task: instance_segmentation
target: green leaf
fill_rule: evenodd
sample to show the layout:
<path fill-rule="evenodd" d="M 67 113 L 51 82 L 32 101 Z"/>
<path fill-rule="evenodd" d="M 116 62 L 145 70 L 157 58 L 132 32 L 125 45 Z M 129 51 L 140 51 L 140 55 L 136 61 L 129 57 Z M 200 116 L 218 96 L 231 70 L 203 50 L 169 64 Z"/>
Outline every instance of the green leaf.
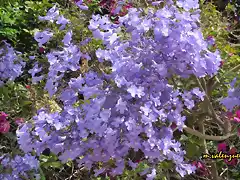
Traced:
<path fill-rule="evenodd" d="M 190 158 L 194 157 L 199 150 L 199 148 L 196 144 L 189 142 L 188 142 L 186 146 L 186 155 Z"/>
<path fill-rule="evenodd" d="M 39 161 L 47 162 L 49 159 L 49 157 L 44 155 L 41 155 L 39 159 L 41 160 Z"/>
<path fill-rule="evenodd" d="M 68 161 L 66 164 L 67 166 L 72 167 L 73 165 L 72 161 Z"/>
<path fill-rule="evenodd" d="M 33 104 L 32 103 L 32 101 L 24 101 L 21 105 L 21 106 L 25 106 Z"/>
<path fill-rule="evenodd" d="M 8 92 L 8 88 L 5 86 L 2 87 L 0 92 L 5 96 L 3 97 L 9 97 Z"/>
<path fill-rule="evenodd" d="M 46 168 L 50 167 L 55 168 L 61 168 L 63 166 L 61 162 L 60 161 L 56 161 L 54 162 L 46 162 L 41 164 L 42 167 Z"/>
<path fill-rule="evenodd" d="M 40 173 L 40 177 L 41 179 L 39 180 L 46 180 L 45 176 L 40 166 L 39 168 Z"/>
<path fill-rule="evenodd" d="M 187 141 L 189 139 L 186 135 L 182 134 L 180 140 L 181 141 Z"/>
<path fill-rule="evenodd" d="M 164 175 L 163 180 L 167 180 L 167 177 L 165 176 Z"/>
<path fill-rule="evenodd" d="M 164 169 L 170 169 L 174 166 L 173 165 L 171 161 L 165 161 L 161 163 L 160 162 L 160 167 Z"/>

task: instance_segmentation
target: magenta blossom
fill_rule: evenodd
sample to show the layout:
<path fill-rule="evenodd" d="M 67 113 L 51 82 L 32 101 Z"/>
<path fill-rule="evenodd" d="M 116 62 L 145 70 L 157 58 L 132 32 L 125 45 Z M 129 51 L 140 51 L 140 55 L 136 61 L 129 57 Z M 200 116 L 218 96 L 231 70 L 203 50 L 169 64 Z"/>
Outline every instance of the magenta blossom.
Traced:
<path fill-rule="evenodd" d="M 1 121 L 0 124 L 0 133 L 5 133 L 9 132 L 10 126 L 10 125 L 9 121 L 5 120 L 6 121 Z"/>
<path fill-rule="evenodd" d="M 227 147 L 227 144 L 225 143 L 219 143 L 217 148 L 218 148 L 219 153 L 221 151 L 226 151 Z"/>
<path fill-rule="evenodd" d="M 0 121 L 5 121 L 7 116 L 9 116 L 4 112 L 0 112 Z"/>
<path fill-rule="evenodd" d="M 237 110 L 236 113 L 236 115 L 239 119 L 240 117 L 240 110 Z"/>

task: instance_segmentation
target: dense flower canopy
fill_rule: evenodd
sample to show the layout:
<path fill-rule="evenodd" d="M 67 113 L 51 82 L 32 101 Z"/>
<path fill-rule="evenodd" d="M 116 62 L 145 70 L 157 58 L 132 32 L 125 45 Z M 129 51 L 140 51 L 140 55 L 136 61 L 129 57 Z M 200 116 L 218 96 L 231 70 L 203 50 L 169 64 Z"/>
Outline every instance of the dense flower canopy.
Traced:
<path fill-rule="evenodd" d="M 7 174 L 7 173 L 0 174 L 0 178 L 3 180 L 22 180 L 23 177 L 29 179 L 36 178 L 34 179 L 38 180 L 40 179 L 40 175 L 38 171 L 39 165 L 37 158 L 29 154 L 25 154 L 23 157 L 18 155 L 16 156 L 12 159 L 6 155 L 0 157 L 1 162 L 1 166 L 5 169 L 6 169 L 10 170 L 11 174 Z M 30 175 L 29 173 L 31 173 L 31 177 Z"/>
<path fill-rule="evenodd" d="M 92 61 L 88 54 L 82 52 L 79 47 L 90 42 L 90 37 L 79 45 L 73 43 L 73 33 L 71 29 L 66 29 L 66 25 L 72 23 L 60 14 L 56 6 L 50 9 L 45 17 L 38 17 L 42 21 L 48 21 L 60 25 L 60 30 L 67 30 L 62 42 L 63 46 L 59 46 L 57 50 L 52 50 L 45 55 L 49 65 L 47 75 L 42 73 L 42 65 L 33 58 L 34 64 L 32 69 L 27 72 L 31 74 L 33 84 L 46 79 L 45 88 L 50 96 L 56 95 L 63 104 L 61 112 L 50 113 L 47 109 L 39 109 L 37 114 L 33 117 L 32 121 L 22 124 L 17 131 L 19 147 L 27 154 L 34 150 L 38 156 L 48 147 L 64 163 L 70 160 L 75 160 L 89 169 L 94 168 L 96 176 L 104 172 L 111 171 L 111 175 L 115 176 L 122 173 L 127 164 L 132 167 L 136 167 L 131 159 L 126 159 L 131 151 L 142 152 L 143 156 L 147 163 L 151 164 L 151 168 L 145 171 L 149 180 L 156 176 L 155 164 L 170 159 L 175 165 L 175 169 L 182 177 L 193 172 L 196 168 L 184 160 L 185 152 L 182 148 L 180 143 L 174 139 L 171 126 L 173 122 L 181 132 L 183 128 L 186 118 L 182 113 L 184 109 L 192 109 L 197 101 L 204 101 L 205 93 L 196 87 L 190 90 L 175 89 L 168 81 L 175 75 L 181 78 L 213 76 L 217 73 L 221 60 L 219 52 L 212 52 L 208 50 L 208 42 L 205 41 L 199 26 L 199 19 L 200 13 L 198 1 L 194 0 L 179 0 L 175 3 L 169 0 L 163 8 L 153 9 L 149 8 L 147 12 L 141 9 L 130 8 L 125 16 L 119 17 L 118 24 L 113 23 L 107 16 L 93 15 L 88 27 L 92 32 L 93 38 L 102 40 L 104 48 L 96 50 L 96 57 L 100 63 L 107 61 L 111 64 L 111 73 L 98 73 L 91 70 L 86 73 L 70 79 L 67 83 L 64 78 L 65 73 L 79 71 L 82 58 Z M 22 73 L 21 69 L 24 63 L 11 65 L 15 68 L 4 67 L 8 64 L 4 58 L 0 63 L 0 72 L 6 73 L 0 76 L 0 81 L 8 79 L 13 80 Z M 54 34 L 49 28 L 41 32 L 36 32 L 34 37 L 40 47 L 49 42 Z M 32 159 L 33 164 L 27 164 L 26 171 L 30 168 L 34 169 L 39 165 Z M 83 10 L 89 9 L 80 1 L 76 4 Z M 12 49 L 8 47 L 11 54 L 9 62 L 13 61 L 15 57 Z M 101 161 L 105 166 L 98 168 L 93 166 Z M 116 163 L 114 167 L 109 164 L 110 159 Z M 84 96 L 84 100 L 78 98 L 80 94 Z M 58 88 L 65 83 L 67 84 L 64 88 Z M 157 1 L 152 4 L 157 6 Z"/>
<path fill-rule="evenodd" d="M 14 80 L 18 77 L 23 73 L 23 70 L 22 70 L 25 65 L 25 62 L 18 56 L 20 53 L 21 52 L 16 52 L 9 44 L 3 41 L 2 42 L 3 46 L 1 47 L 0 52 L 0 86 L 2 86 L 5 82 Z"/>

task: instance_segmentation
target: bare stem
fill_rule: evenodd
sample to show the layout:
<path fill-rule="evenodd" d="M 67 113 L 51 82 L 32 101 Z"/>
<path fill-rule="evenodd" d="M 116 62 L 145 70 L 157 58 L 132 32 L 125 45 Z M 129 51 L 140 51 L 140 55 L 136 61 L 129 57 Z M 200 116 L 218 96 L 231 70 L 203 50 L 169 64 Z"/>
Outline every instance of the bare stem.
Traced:
<path fill-rule="evenodd" d="M 204 134 L 196 130 L 190 128 L 185 125 L 184 124 L 183 128 L 186 132 L 190 134 L 198 137 L 202 139 L 209 140 L 218 141 L 222 141 L 227 139 L 237 134 L 235 133 L 229 134 L 222 136 L 213 136 Z"/>
<path fill-rule="evenodd" d="M 219 118 L 216 113 L 209 98 L 207 93 L 201 84 L 200 80 L 198 80 L 200 79 L 196 77 L 197 82 L 202 91 L 204 91 L 206 95 L 205 94 L 205 99 L 207 102 L 209 106 L 211 113 L 211 114 L 213 118 L 220 126 L 224 128 L 224 122 L 220 119 Z"/>
<path fill-rule="evenodd" d="M 211 173 L 213 180 L 219 180 L 218 171 L 217 167 L 216 162 L 212 162 L 211 164 L 211 168 L 209 169 L 211 169 Z"/>
<path fill-rule="evenodd" d="M 199 122 L 199 127 L 200 133 L 202 133 L 205 137 L 205 129 L 204 124 L 204 120 L 201 122 Z M 202 144 L 204 148 L 204 153 L 207 154 L 208 154 L 207 143 L 206 144 L 206 139 L 202 138 L 202 140 L 201 138 Z"/>

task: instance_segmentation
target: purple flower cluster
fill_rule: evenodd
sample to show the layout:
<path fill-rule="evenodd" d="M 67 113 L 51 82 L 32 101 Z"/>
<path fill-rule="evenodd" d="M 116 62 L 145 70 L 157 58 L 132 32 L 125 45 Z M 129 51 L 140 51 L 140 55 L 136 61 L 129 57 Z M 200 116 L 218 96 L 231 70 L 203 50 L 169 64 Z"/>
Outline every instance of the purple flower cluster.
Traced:
<path fill-rule="evenodd" d="M 175 123 L 181 131 L 186 117 L 181 115 L 184 108 L 193 109 L 196 100 L 203 100 L 205 94 L 197 88 L 182 92 L 170 85 L 168 80 L 174 75 L 187 78 L 193 75 L 198 77 L 211 76 L 218 71 L 221 59 L 218 52 L 213 53 L 209 51 L 197 23 L 199 19 L 199 11 L 191 12 L 179 10 L 170 0 L 165 7 L 156 11 L 149 9 L 147 15 L 142 15 L 143 11 L 132 8 L 126 16 L 120 17 L 118 25 L 111 23 L 107 16 L 93 15 L 88 28 L 93 32 L 94 38 L 101 39 L 106 49 L 98 49 L 95 54 L 100 62 L 109 61 L 113 65 L 111 74 L 100 74 L 90 71 L 76 78 L 71 78 L 66 88 L 62 90 L 59 99 L 63 102 L 64 106 L 61 112 L 50 113 L 46 110 L 40 109 L 37 115 L 33 117 L 33 121 L 25 124 L 17 131 L 18 141 L 22 150 L 27 153 L 34 149 L 39 156 L 45 148 L 49 148 L 53 153 L 57 154 L 62 162 L 66 162 L 70 159 L 77 159 L 78 163 L 88 168 L 96 168 L 95 164 L 101 161 L 104 165 L 103 169 L 95 169 L 96 175 L 110 170 L 112 176 L 122 174 L 128 160 L 126 158 L 131 150 L 143 152 L 146 162 L 150 164 L 152 168 L 146 171 L 148 179 L 153 179 L 156 175 L 155 165 L 165 160 L 170 160 L 174 162 L 176 171 L 182 176 L 192 173 L 196 168 L 184 160 L 185 151 L 181 150 L 181 144 L 174 139 L 170 124 Z M 80 52 L 79 48 L 71 43 L 72 32 L 68 31 L 63 41 L 64 47 L 62 51 L 51 51 L 47 56 L 50 66 L 46 86 L 50 96 L 54 94 L 65 72 L 78 70 L 80 57 L 85 56 Z M 198 7 L 197 1 L 190 0 L 186 1 L 178 1 L 177 5 L 187 10 Z M 45 19 L 52 20 L 56 18 L 52 11 Z M 115 167 L 108 164 L 109 160 L 114 160 Z M 84 100 L 79 99 L 80 94 L 84 95 Z M 187 7 L 183 2 L 188 3 Z"/>
<path fill-rule="evenodd" d="M 62 41 L 64 47 L 58 47 L 58 50 L 53 50 L 46 55 L 50 66 L 49 66 L 46 85 L 45 86 L 45 90 L 47 90 L 50 96 L 53 96 L 57 91 L 63 77 L 66 72 L 75 71 L 80 70 L 80 61 L 81 57 L 90 60 L 90 56 L 86 53 L 81 53 L 80 48 L 72 43 L 72 32 L 70 29 L 65 35 Z M 63 16 L 59 15 L 59 11 L 55 5 L 48 11 L 47 15 L 43 17 L 39 17 L 40 20 L 47 20 L 51 22 L 56 22 L 56 24 L 61 25 L 60 30 L 62 30 L 70 21 Z M 48 42 L 55 35 L 49 29 L 41 32 L 36 32 L 34 38 L 38 43 L 40 47 L 44 44 Z M 36 62 L 31 70 L 28 71 L 31 73 L 33 83 L 36 83 L 44 79 L 45 75 L 41 75 L 36 77 L 35 74 L 41 72 L 42 67 Z"/>
<path fill-rule="evenodd" d="M 0 86 L 4 85 L 5 82 L 14 80 L 18 77 L 23 73 L 22 68 L 25 67 L 25 62 L 17 55 L 20 55 L 20 53 L 15 51 L 11 45 L 3 41 L 2 40 L 3 45 L 0 49 Z"/>
<path fill-rule="evenodd" d="M 235 87 L 235 86 L 237 79 L 236 77 L 230 84 L 231 87 L 230 88 L 228 91 L 228 96 L 222 99 L 221 102 L 228 110 L 233 110 L 236 106 L 240 106 L 240 91 L 239 87 Z"/>
<path fill-rule="evenodd" d="M 40 179 L 40 175 L 38 171 L 39 165 L 39 163 L 37 159 L 33 156 L 29 154 L 26 154 L 23 156 L 16 155 L 12 160 L 8 155 L 4 155 L 0 157 L 1 164 L 3 172 L 1 172 L 0 177 L 0 179 L 5 180 L 22 180 L 24 176 L 25 179 L 34 179 L 38 180 Z"/>

